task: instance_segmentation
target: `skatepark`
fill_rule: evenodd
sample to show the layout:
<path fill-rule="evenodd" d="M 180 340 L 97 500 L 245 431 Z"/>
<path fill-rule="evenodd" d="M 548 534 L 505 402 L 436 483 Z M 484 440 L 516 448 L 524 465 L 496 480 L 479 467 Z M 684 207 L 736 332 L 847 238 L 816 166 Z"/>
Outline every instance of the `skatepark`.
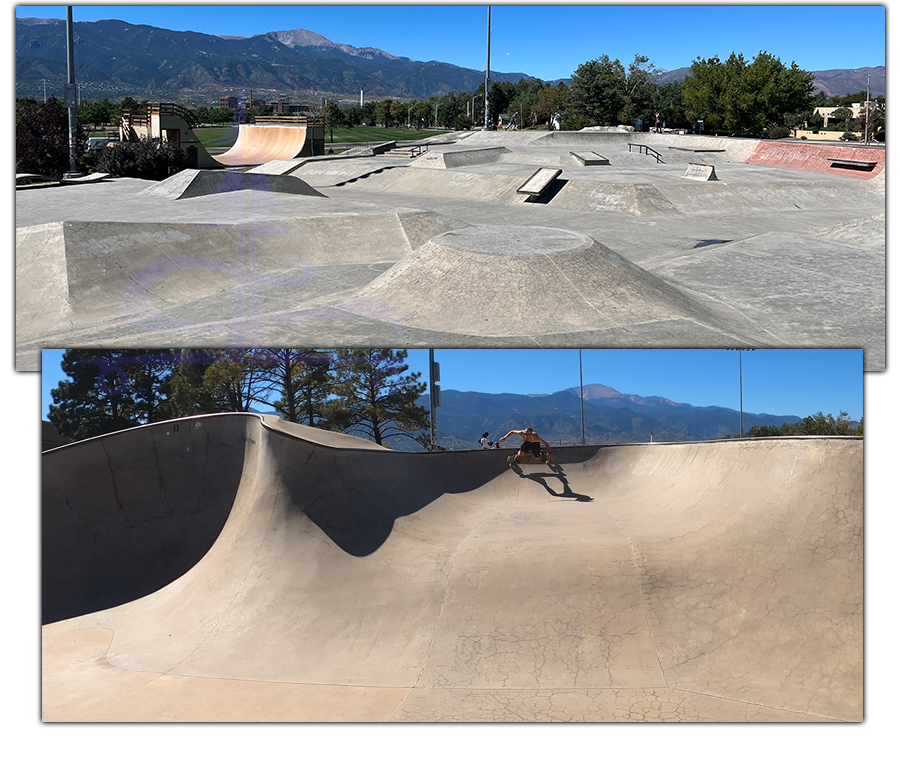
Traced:
<path fill-rule="evenodd" d="M 363 440 L 252 414 L 226 414 L 167 421 L 60 447 L 42 454 L 42 715 L 44 721 L 305 721 L 860 722 L 863 717 L 863 446 L 861 438 L 784 438 L 672 444 L 566 447 L 556 449 L 556 464 L 508 468 L 509 450 L 397 453 Z"/>
<path fill-rule="evenodd" d="M 291 345 L 442 347 L 863 347 L 866 371 L 885 368 L 885 170 L 883 149 L 733 138 L 618 132 L 518 132 L 455 133 L 411 147 L 284 159 L 264 151 L 255 160 L 266 162 L 246 172 L 191 170 L 159 183 L 125 178 L 68 186 L 32 188 L 16 192 L 16 368 L 39 370 L 41 346 L 80 347 Z M 248 131 L 241 148 L 241 163 L 252 140 Z"/>

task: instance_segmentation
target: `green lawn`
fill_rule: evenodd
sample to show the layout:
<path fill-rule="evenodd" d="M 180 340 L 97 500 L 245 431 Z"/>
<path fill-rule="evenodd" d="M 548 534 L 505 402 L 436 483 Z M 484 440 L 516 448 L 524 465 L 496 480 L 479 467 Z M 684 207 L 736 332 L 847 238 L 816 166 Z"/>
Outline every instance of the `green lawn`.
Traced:
<path fill-rule="evenodd" d="M 238 131 L 235 126 L 225 126 L 223 127 L 198 127 L 193 130 L 195 134 L 203 146 L 208 150 L 218 148 L 230 148 L 236 140 Z"/>
<path fill-rule="evenodd" d="M 333 131 L 334 138 L 333 142 L 338 143 L 371 142 L 383 142 L 393 140 L 416 140 L 423 139 L 444 133 L 440 131 L 414 130 L 359 126 L 351 128 L 343 127 L 336 127 Z M 331 142 L 331 131 L 326 126 L 325 133 L 326 144 Z"/>
<path fill-rule="evenodd" d="M 441 131 L 394 129 L 361 126 L 352 128 L 334 128 L 334 143 L 383 142 L 393 140 L 417 140 L 441 134 Z M 228 148 L 233 145 L 237 137 L 237 128 L 233 126 L 223 127 L 199 127 L 194 129 L 194 133 L 206 149 Z M 326 128 L 325 133 L 326 146 L 332 142 L 330 130 Z"/>

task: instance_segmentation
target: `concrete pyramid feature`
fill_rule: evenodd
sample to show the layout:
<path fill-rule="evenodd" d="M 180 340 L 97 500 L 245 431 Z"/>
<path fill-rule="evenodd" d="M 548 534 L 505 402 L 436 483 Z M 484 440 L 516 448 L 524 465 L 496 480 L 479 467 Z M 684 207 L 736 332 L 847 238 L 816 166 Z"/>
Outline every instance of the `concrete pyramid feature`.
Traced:
<path fill-rule="evenodd" d="M 402 313 L 405 324 L 420 328 L 485 336 L 543 334 L 612 329 L 627 330 L 629 326 L 657 321 L 684 319 L 712 325 L 720 320 L 707 307 L 584 234 L 562 229 L 508 225 L 464 228 L 436 236 L 362 289 L 353 300 L 341 308 L 377 320 L 388 314 Z"/>
<path fill-rule="evenodd" d="M 60 447 L 42 455 L 43 543 L 42 715 L 43 721 L 592 721 L 861 721 L 863 717 L 863 443 L 859 436 L 555 448 L 555 470 L 531 465 L 519 476 L 505 462 L 512 449 L 425 453 L 394 452 L 348 437 L 256 415 L 230 413 L 168 421 Z"/>
<path fill-rule="evenodd" d="M 143 191 L 142 195 L 171 199 L 182 199 L 243 190 L 254 190 L 321 197 L 326 197 L 298 177 L 242 172 L 193 169 L 187 169 Z"/>

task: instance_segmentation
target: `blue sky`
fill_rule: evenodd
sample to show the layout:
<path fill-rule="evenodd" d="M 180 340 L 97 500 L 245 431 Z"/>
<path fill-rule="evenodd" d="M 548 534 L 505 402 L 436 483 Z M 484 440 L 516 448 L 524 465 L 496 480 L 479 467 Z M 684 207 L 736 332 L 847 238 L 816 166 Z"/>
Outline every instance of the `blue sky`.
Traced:
<path fill-rule="evenodd" d="M 692 60 L 740 52 L 749 62 L 762 50 L 808 70 L 885 66 L 885 6 L 845 5 L 629 5 L 491 5 L 491 70 L 505 72 L 520 72 L 546 80 L 570 77 L 580 64 L 606 54 L 627 66 L 639 53 L 664 70 L 690 66 Z M 483 71 L 486 63 L 487 5 L 267 5 L 198 4 L 161 6 L 127 5 L 72 6 L 74 21 L 94 21 L 112 18 L 181 31 L 240 36 L 299 28 L 319 33 L 334 42 L 379 49 L 416 60 L 435 60 Z M 16 6 L 16 17 L 65 18 L 65 6 Z"/>
<path fill-rule="evenodd" d="M 739 369 L 739 353 L 722 349 L 696 350 L 634 350 L 586 349 L 581 352 L 584 383 L 600 383 L 626 394 L 662 397 L 696 406 L 718 406 L 740 409 L 740 372 L 743 376 L 743 411 L 804 417 L 819 412 L 836 416 L 843 410 L 857 421 L 863 414 L 862 350 L 795 350 L 763 349 L 741 353 Z M 492 393 L 545 394 L 579 386 L 579 351 L 575 349 L 487 349 L 459 350 L 435 350 L 435 360 L 441 365 L 441 388 Z M 50 392 L 65 377 L 59 368 L 62 350 L 43 350 L 41 414 L 46 419 L 51 401 Z M 421 372 L 424 380 L 428 379 L 428 349 L 409 350 L 408 362 L 411 371 Z"/>

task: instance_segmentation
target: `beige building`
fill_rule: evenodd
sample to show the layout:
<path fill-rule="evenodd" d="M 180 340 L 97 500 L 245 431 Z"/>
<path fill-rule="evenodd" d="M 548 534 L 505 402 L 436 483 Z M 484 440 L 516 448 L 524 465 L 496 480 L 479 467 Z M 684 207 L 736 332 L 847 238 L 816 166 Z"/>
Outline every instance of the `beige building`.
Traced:
<path fill-rule="evenodd" d="M 175 144 L 187 153 L 191 166 L 195 168 L 215 168 L 220 166 L 208 153 L 194 133 L 190 125 L 194 119 L 188 110 L 178 105 L 169 103 L 148 103 L 145 109 L 123 112 L 119 127 L 120 142 L 136 141 L 145 138 L 161 139 Z"/>
<path fill-rule="evenodd" d="M 817 107 L 814 112 L 822 116 L 824 120 L 824 127 L 828 126 L 831 115 L 836 111 L 845 107 L 840 106 L 838 107 Z M 864 118 L 866 109 L 866 102 L 861 103 L 854 103 L 849 107 L 852 113 L 852 119 Z M 870 110 L 874 109 L 877 104 L 873 101 L 869 101 L 868 104 Z"/>

